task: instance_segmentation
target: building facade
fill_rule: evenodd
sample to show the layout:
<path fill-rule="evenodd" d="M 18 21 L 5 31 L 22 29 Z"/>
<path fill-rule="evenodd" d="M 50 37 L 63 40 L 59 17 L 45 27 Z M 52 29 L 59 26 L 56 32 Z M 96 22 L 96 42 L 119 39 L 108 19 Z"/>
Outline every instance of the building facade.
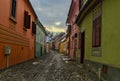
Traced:
<path fill-rule="evenodd" d="M 119 44 L 120 38 L 120 37 L 118 37 L 120 29 L 119 25 L 120 25 L 119 21 L 120 15 L 120 8 L 119 10 L 120 4 L 119 6 L 120 1 L 118 0 L 115 1 L 111 0 L 85 0 L 81 5 L 81 9 L 79 14 L 76 20 L 77 25 L 78 23 L 80 34 L 80 55 L 80 62 L 88 67 L 88 69 L 96 73 L 100 79 L 102 79 L 106 81 L 119 81 L 120 79 L 120 61 L 119 56 L 120 58 L 120 52 L 119 47 L 120 49 L 120 42 Z M 113 6 L 115 7 L 112 7 Z"/>
<path fill-rule="evenodd" d="M 46 40 L 45 45 L 46 50 L 45 48 L 45 53 L 48 54 L 50 53 L 50 38 L 47 34 L 46 36 Z"/>
<path fill-rule="evenodd" d="M 38 18 L 37 17 L 33 9 L 29 0 L 0 0 L 0 69 L 1 69 L 17 64 L 34 58 L 34 43 L 35 33 L 34 31 L 35 27 L 35 23 L 33 26 L 32 22 L 36 22 L 34 21 Z"/>
<path fill-rule="evenodd" d="M 45 53 L 45 42 L 46 32 L 44 27 L 38 19 L 36 22 L 36 40 L 35 38 L 36 42 L 36 46 L 35 44 L 36 48 L 35 47 L 36 51 L 35 57 L 39 57 L 44 55 Z"/>
<path fill-rule="evenodd" d="M 59 37 L 59 42 L 60 40 L 59 45 L 59 50 L 60 54 L 65 54 L 66 52 L 66 34 L 63 34 L 63 35 Z"/>
<path fill-rule="evenodd" d="M 70 54 L 69 55 L 72 59 L 76 60 L 77 56 L 76 57 L 78 46 L 78 42 L 79 36 L 77 35 L 79 35 L 78 31 L 78 27 L 75 23 L 76 18 L 79 12 L 79 2 L 80 4 L 79 0 L 72 0 L 68 15 L 68 17 L 66 23 L 68 26 L 69 28 L 70 26 L 70 35 L 69 33 L 70 41 L 69 39 L 70 43 L 68 44 L 70 44 L 69 48 L 70 46 L 69 51 Z"/>

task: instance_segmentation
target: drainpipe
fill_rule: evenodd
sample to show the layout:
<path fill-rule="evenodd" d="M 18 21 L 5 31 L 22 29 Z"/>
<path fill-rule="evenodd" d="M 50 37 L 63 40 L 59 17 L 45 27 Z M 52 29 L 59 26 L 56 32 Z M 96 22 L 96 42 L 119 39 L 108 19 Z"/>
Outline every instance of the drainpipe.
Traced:
<path fill-rule="evenodd" d="M 101 68 L 98 68 L 98 77 L 100 81 L 101 78 Z"/>
<path fill-rule="evenodd" d="M 9 56 L 11 52 L 11 47 L 9 46 L 5 46 L 5 50 L 6 62 L 6 68 L 10 67 L 9 66 Z"/>
<path fill-rule="evenodd" d="M 6 68 L 10 67 L 9 66 L 9 57 L 10 56 L 6 55 Z"/>

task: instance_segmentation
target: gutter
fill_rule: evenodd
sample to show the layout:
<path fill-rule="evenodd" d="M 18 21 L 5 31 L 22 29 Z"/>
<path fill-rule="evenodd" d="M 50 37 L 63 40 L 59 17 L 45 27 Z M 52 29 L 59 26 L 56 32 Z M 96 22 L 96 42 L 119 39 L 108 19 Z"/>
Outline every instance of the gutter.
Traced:
<path fill-rule="evenodd" d="M 24 0 L 27 1 L 31 8 L 37 20 L 38 17 L 34 9 L 33 8 L 32 4 L 31 4 L 30 0 Z"/>

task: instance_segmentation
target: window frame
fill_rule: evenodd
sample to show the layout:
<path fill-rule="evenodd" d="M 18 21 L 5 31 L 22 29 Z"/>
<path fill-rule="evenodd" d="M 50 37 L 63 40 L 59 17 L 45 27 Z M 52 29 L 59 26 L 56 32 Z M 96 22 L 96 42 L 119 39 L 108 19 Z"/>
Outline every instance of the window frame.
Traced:
<path fill-rule="evenodd" d="M 31 15 L 29 15 L 28 11 L 25 10 L 24 13 L 24 28 L 26 29 L 30 29 L 31 21 Z"/>
<path fill-rule="evenodd" d="M 36 24 L 33 20 L 32 23 L 32 34 L 36 34 Z"/>
<path fill-rule="evenodd" d="M 92 47 L 101 47 L 101 36 L 102 22 L 102 5 L 100 2 L 93 10 L 93 15 L 92 28 Z"/>
<path fill-rule="evenodd" d="M 101 45 L 101 19 L 102 21 L 101 16 L 97 17 L 93 22 L 93 26 L 92 30 L 93 28 L 93 33 L 92 38 L 93 36 L 92 40 L 93 40 L 92 46 L 95 47 L 100 47 Z"/>
<path fill-rule="evenodd" d="M 17 5 L 17 0 L 11 0 L 11 6 L 10 17 L 12 17 L 15 21 L 16 17 Z"/>

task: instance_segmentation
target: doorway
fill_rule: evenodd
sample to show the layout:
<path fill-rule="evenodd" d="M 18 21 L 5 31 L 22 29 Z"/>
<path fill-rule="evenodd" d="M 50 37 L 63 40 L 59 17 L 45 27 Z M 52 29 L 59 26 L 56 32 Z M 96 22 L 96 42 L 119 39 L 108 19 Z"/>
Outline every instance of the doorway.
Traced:
<path fill-rule="evenodd" d="M 40 55 L 42 56 L 43 55 L 42 52 L 42 45 L 40 48 Z"/>
<path fill-rule="evenodd" d="M 81 35 L 81 47 L 80 45 L 81 50 L 80 63 L 83 64 L 84 63 L 84 59 L 85 49 L 85 32 L 82 32 Z"/>
<path fill-rule="evenodd" d="M 77 38 L 75 38 L 74 41 L 74 57 L 73 55 L 74 60 L 76 60 L 76 56 L 77 46 Z"/>

